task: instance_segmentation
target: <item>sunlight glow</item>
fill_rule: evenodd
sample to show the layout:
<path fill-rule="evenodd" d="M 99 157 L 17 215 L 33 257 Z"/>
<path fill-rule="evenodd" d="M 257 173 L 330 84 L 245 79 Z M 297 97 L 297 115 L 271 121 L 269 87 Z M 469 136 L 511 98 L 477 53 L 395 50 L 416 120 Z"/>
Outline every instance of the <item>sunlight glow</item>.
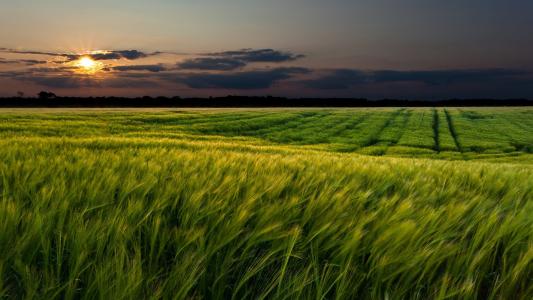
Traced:
<path fill-rule="evenodd" d="M 80 59 L 78 63 L 79 66 L 87 69 L 94 68 L 94 67 L 96 64 L 96 62 L 90 58 L 88 57 L 84 57 Z"/>
<path fill-rule="evenodd" d="M 75 62 L 75 66 L 79 69 L 77 70 L 79 73 L 90 74 L 94 74 L 103 69 L 104 68 L 104 64 L 100 62 L 94 60 L 90 57 L 88 56 L 84 56 Z"/>

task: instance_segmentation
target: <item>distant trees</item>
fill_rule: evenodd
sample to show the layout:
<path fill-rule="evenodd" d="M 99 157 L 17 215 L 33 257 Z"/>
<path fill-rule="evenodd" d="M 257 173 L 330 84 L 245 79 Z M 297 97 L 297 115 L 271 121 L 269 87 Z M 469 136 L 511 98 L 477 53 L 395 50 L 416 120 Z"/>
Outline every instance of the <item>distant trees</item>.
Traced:
<path fill-rule="evenodd" d="M 152 97 L 148 96 L 132 98 L 120 97 L 76 97 L 62 96 L 46 91 L 42 91 L 34 97 L 25 97 L 22 93 L 17 96 L 4 98 L 0 96 L 0 107 L 466 107 L 489 106 L 493 107 L 504 106 L 533 106 L 533 100 L 523 99 L 454 99 L 433 101 L 413 100 L 396 100 L 392 99 L 372 100 L 357 98 L 289 98 L 270 96 L 261 97 L 245 96 L 235 96 L 200 98 L 162 97 Z"/>
<path fill-rule="evenodd" d="M 52 93 L 53 92 L 42 91 L 38 93 L 38 98 L 41 99 L 52 99 L 57 98 L 56 94 Z"/>

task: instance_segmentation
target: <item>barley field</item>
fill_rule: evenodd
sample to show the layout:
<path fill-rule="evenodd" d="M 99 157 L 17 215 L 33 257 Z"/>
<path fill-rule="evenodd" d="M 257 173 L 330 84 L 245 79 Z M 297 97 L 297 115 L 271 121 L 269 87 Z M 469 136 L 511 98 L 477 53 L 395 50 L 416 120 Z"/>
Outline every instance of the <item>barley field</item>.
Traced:
<path fill-rule="evenodd" d="M 0 298 L 15 299 L 533 299 L 533 108 L 385 108 L 381 109 L 98 109 L 0 110 Z"/>

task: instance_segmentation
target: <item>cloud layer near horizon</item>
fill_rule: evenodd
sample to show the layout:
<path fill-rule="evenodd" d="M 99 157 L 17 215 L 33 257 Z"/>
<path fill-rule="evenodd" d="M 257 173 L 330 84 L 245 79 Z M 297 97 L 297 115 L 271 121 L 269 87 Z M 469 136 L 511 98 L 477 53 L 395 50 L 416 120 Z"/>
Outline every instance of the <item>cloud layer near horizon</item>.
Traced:
<path fill-rule="evenodd" d="M 0 57 L 0 78 L 12 80 L 20 83 L 21 87 L 46 88 L 72 91 L 87 88 L 101 88 L 126 89 L 130 92 L 139 91 L 139 95 L 149 92 L 155 95 L 159 90 L 161 95 L 177 91 L 196 91 L 200 95 L 209 96 L 213 91 L 226 92 L 254 92 L 259 95 L 267 93 L 303 97 L 317 95 L 324 97 L 383 97 L 391 95 L 400 98 L 433 95 L 440 97 L 485 97 L 492 92 L 497 97 L 501 97 L 500 92 L 513 90 L 509 97 L 533 98 L 533 70 L 500 68 L 486 69 L 424 70 L 378 70 L 309 68 L 295 62 L 305 57 L 305 55 L 271 49 L 246 49 L 198 54 L 179 55 L 166 52 L 146 52 L 138 50 L 116 50 L 100 51 L 82 54 L 60 53 L 32 50 L 17 50 L 0 48 L 0 53 L 17 57 Z M 73 63 L 85 55 L 100 63 L 104 66 L 96 75 L 80 74 Z"/>

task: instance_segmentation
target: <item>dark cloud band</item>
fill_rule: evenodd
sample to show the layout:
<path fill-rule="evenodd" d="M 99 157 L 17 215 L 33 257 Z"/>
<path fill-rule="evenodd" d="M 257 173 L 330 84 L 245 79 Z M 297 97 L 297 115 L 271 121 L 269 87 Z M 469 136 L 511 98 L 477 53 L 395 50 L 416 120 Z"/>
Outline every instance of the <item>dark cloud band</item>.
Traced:
<path fill-rule="evenodd" d="M 288 52 L 284 52 L 271 49 L 260 49 L 256 50 L 250 49 L 244 49 L 242 50 L 211 53 L 203 57 L 186 60 L 178 64 L 178 68 L 186 70 L 201 70 L 224 71 L 231 71 L 245 67 L 250 63 L 257 63 L 261 62 L 266 63 L 268 62 L 273 63 L 289 62 L 304 57 L 303 55 L 299 55 Z"/>
<path fill-rule="evenodd" d="M 0 59 L 0 64 L 20 64 L 28 66 L 30 66 L 42 64 L 46 64 L 47 62 L 48 61 L 36 60 L 30 60 L 26 59 L 16 60 L 9 60 L 1 58 Z"/>
<path fill-rule="evenodd" d="M 172 74 L 162 78 L 174 82 L 184 84 L 189 87 L 195 89 L 228 89 L 243 90 L 264 89 L 272 87 L 276 82 L 288 79 L 295 75 L 309 72 L 309 70 L 302 68 L 278 68 L 274 69 L 242 72 L 217 74 L 208 73 L 194 74 Z"/>
<path fill-rule="evenodd" d="M 141 65 L 121 66 L 116 66 L 111 69 L 114 69 L 112 70 L 125 72 L 130 71 L 144 71 L 151 72 L 155 73 L 160 72 L 167 70 L 163 65 L 159 64 L 155 65 Z"/>
<path fill-rule="evenodd" d="M 92 54 L 86 55 L 88 56 L 95 60 L 116 60 L 124 58 L 124 59 L 133 60 L 144 58 L 150 55 L 137 50 L 122 50 L 118 51 L 108 51 L 110 52 Z"/>
<path fill-rule="evenodd" d="M 486 83 L 500 80 L 524 80 L 518 78 L 533 74 L 533 73 L 525 70 L 501 69 L 467 70 L 445 70 L 423 71 L 403 71 L 387 70 L 369 71 L 345 69 L 340 69 L 329 72 L 331 73 L 315 79 L 303 81 L 304 85 L 310 88 L 326 90 L 343 89 L 347 89 L 351 87 L 375 83 L 412 82 L 416 82 L 428 85 L 443 85 L 476 83 Z"/>
<path fill-rule="evenodd" d="M 290 52 L 284 52 L 272 49 L 244 49 L 236 51 L 229 51 L 214 53 L 211 54 L 211 56 L 219 57 L 223 57 L 235 59 L 246 62 L 276 62 L 274 63 L 293 61 L 305 57 L 304 55 L 294 54 Z"/>
<path fill-rule="evenodd" d="M 246 62 L 230 58 L 214 58 L 210 57 L 208 58 L 199 58 L 186 60 L 183 62 L 177 64 L 178 68 L 186 70 L 208 70 L 225 71 L 229 71 L 241 68 L 247 65 Z"/>

